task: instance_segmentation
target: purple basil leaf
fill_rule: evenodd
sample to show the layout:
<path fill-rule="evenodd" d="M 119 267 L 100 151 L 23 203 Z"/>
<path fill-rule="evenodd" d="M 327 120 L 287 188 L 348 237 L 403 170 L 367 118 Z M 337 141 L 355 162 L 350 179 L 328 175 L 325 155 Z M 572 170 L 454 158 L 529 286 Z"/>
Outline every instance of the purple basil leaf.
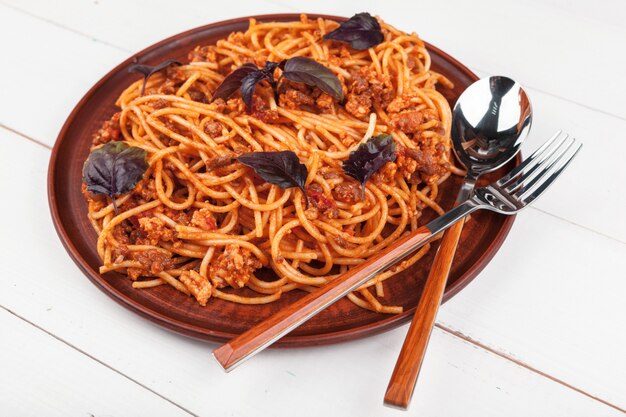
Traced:
<path fill-rule="evenodd" d="M 279 65 L 280 64 L 275 62 L 269 61 L 267 61 L 263 69 L 262 70 L 268 77 L 272 78 L 275 70 Z"/>
<path fill-rule="evenodd" d="M 280 152 L 254 152 L 241 155 L 237 158 L 239 162 L 251 168 L 264 180 L 285 189 L 294 187 L 298 187 L 302 192 L 306 199 L 307 197 L 304 188 L 305 182 L 308 175 L 308 171 L 305 165 L 300 162 L 296 154 L 292 151 L 282 151 Z"/>
<path fill-rule="evenodd" d="M 283 77 L 291 81 L 303 83 L 313 87 L 318 87 L 324 92 L 341 101 L 344 97 L 342 87 L 340 82 L 336 75 L 329 69 L 311 58 L 301 57 L 299 56 L 282 61 L 280 65 L 283 72 Z"/>
<path fill-rule="evenodd" d="M 351 152 L 349 158 L 343 162 L 342 166 L 345 173 L 360 182 L 362 186 L 362 194 L 364 198 L 365 184 L 372 175 L 386 163 L 395 161 L 396 157 L 396 146 L 392 136 L 385 134 L 381 134 L 370 138 L 364 143 L 359 145 L 355 151 Z"/>
<path fill-rule="evenodd" d="M 213 95 L 213 99 L 222 98 L 220 99 L 226 100 L 236 91 L 241 87 L 242 80 L 248 75 L 253 72 L 260 71 L 256 65 L 249 63 L 245 63 L 228 75 L 218 87 Z"/>
<path fill-rule="evenodd" d="M 352 48 L 358 50 L 365 50 L 371 47 L 379 44 L 384 41 L 384 37 L 380 25 L 376 19 L 368 13 L 365 12 L 356 14 L 348 20 L 341 23 L 339 27 L 325 35 L 323 39 L 328 40 L 332 40 L 350 43 Z"/>
<path fill-rule="evenodd" d="M 115 201 L 114 197 L 131 191 L 142 178 L 149 166 L 146 160 L 146 151 L 137 147 L 130 147 L 123 142 L 109 142 L 91 152 L 83 168 L 83 182 L 87 185 L 87 189 L 94 194 L 105 194 L 112 199 L 116 211 Z"/>
<path fill-rule="evenodd" d="M 267 61 L 262 71 L 268 77 L 266 77 L 272 88 L 274 92 L 275 99 L 278 103 L 278 84 L 274 77 L 275 70 L 280 64 L 275 62 Z"/>
<path fill-rule="evenodd" d="M 259 70 L 250 73 L 242 79 L 241 84 L 240 91 L 242 99 L 246 106 L 248 113 L 250 113 L 252 109 L 252 100 L 255 89 L 257 84 L 262 80 L 268 78 L 268 75 L 261 70 Z"/>
<path fill-rule="evenodd" d="M 153 66 L 142 64 L 135 64 L 128 68 L 128 72 L 134 72 L 142 74 L 144 77 L 144 79 L 141 91 L 141 95 L 143 95 L 145 90 L 146 85 L 149 77 L 173 64 L 178 65 L 182 65 L 179 61 L 172 59 L 163 62 L 155 66 Z"/>

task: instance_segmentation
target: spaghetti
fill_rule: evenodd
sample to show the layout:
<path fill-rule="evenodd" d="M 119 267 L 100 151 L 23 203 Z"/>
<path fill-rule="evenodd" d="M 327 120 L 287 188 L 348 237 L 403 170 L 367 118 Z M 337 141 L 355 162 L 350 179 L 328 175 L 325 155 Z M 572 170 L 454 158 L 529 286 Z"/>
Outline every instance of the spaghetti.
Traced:
<path fill-rule="evenodd" d="M 445 77 L 430 70 L 430 57 L 422 41 L 414 34 L 406 34 L 379 20 L 385 41 L 361 52 L 342 43 L 320 39 L 339 25 L 335 21 L 302 17 L 299 22 L 261 23 L 251 19 L 248 31 L 233 33 L 213 45 L 196 47 L 189 55 L 189 63 L 169 68 L 149 78 L 142 95 L 142 80 L 129 85 L 116 102 L 120 109 L 94 136 L 93 148 L 115 139 L 146 150 L 149 169 L 133 191 L 115 199 L 117 211 L 109 198 L 84 191 L 88 203 L 90 220 L 98 235 L 97 248 L 103 264 L 99 272 L 117 271 L 129 275 L 135 288 L 149 288 L 166 284 L 195 297 L 202 306 L 212 297 L 244 304 L 268 303 L 279 299 L 283 293 L 297 289 L 312 291 L 416 228 L 423 210 L 430 209 L 441 215 L 443 211 L 436 201 L 440 184 L 452 174 L 463 173 L 453 165 L 450 138 L 451 109 L 435 85 L 453 86 Z M 238 94 L 227 100 L 213 100 L 213 92 L 228 74 L 248 61 L 261 67 L 268 61 L 275 62 L 297 56 L 309 57 L 326 66 L 339 78 L 346 98 L 341 104 L 317 88 L 282 80 L 277 96 L 264 81 L 256 89 L 250 114 Z M 245 152 L 293 150 L 309 172 L 305 184 L 306 199 L 299 188 L 284 189 L 261 180 L 252 170 L 232 159 Z M 384 133 L 392 136 L 397 148 L 396 162 L 388 162 L 366 182 L 363 195 L 361 185 L 342 170 L 342 162 L 367 138 Z M 385 295 L 384 281 L 415 264 L 430 248 L 426 247 L 379 275 L 347 297 L 358 306 L 382 313 L 400 313 L 403 307 L 383 305 L 379 299 Z M 274 270 L 274 278 L 264 280 L 258 272 L 263 267 Z"/>

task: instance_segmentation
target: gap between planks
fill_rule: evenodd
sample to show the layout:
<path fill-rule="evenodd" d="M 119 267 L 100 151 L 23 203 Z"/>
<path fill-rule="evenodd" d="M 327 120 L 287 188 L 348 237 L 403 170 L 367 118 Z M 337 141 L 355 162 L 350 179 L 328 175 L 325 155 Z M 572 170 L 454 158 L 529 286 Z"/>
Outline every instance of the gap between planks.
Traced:
<path fill-rule="evenodd" d="M 0 124 L 0 128 L 4 129 L 17 135 L 27 140 L 47 149 L 51 151 L 52 147 L 34 138 L 16 130 L 12 128 L 1 123 Z"/>
<path fill-rule="evenodd" d="M 188 409 L 177 403 L 171 400 L 154 390 L 102 361 L 67 341 L 52 333 L 42 327 L 23 317 L 11 310 L 1 305 L 0 308 L 17 318 L 41 331 L 51 337 L 89 358 L 133 383 L 175 406 L 191 416 L 196 417 L 201 417 Z"/>
<path fill-rule="evenodd" d="M 562 380 L 529 365 L 509 355 L 502 352 L 464 334 L 458 330 L 454 330 L 440 323 L 435 323 L 435 327 L 455 337 L 513 363 L 543 377 L 612 408 L 626 414 L 626 410 L 603 399 L 593 395 Z M 3 306 L 0 307 L 16 317 L 28 323 L 88 357 L 162 398 L 183 410 L 191 415 L 196 416 L 195 414 L 144 385 L 73 345 L 25 318 L 19 315 Z M 626 244 L 620 240 L 571 221 L 537 208 L 533 207 L 532 208 L 550 216 L 595 233 L 622 244 Z M 53 149 L 50 146 L 16 130 L 0 123 L 0 127 L 49 150 Z"/>
<path fill-rule="evenodd" d="M 626 410 L 599 397 L 591 394 L 579 388 L 572 385 L 561 379 L 555 377 L 529 365 L 517 359 L 512 356 L 499 351 L 479 341 L 468 336 L 457 330 L 452 329 L 441 323 L 435 323 L 434 327 L 436 327 L 445 332 L 464 341 L 495 355 L 503 359 L 507 360 L 540 376 L 548 379 L 567 388 L 623 413 L 626 414 Z"/>

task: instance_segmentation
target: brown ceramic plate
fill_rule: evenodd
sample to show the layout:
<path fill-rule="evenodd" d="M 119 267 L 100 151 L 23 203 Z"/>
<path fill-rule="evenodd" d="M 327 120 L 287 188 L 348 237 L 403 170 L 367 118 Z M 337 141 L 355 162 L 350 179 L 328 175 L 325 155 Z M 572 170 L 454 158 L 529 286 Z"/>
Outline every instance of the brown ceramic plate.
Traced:
<path fill-rule="evenodd" d="M 198 44 L 210 44 L 234 31 L 245 31 L 249 18 L 245 17 L 212 24 L 180 34 L 155 44 L 125 61 L 106 75 L 82 98 L 66 121 L 56 141 L 49 165 L 48 190 L 51 213 L 58 234 L 67 251 L 78 266 L 95 285 L 122 305 L 158 324 L 186 335 L 205 340 L 226 341 L 264 319 L 303 294 L 297 291 L 288 293 L 275 303 L 257 306 L 240 305 L 213 298 L 206 307 L 199 306 L 195 300 L 165 285 L 150 289 L 134 290 L 128 277 L 115 273 L 99 274 L 100 261 L 96 249 L 96 234 L 87 220 L 87 208 L 81 192 L 82 165 L 88 155 L 92 134 L 116 111 L 114 103 L 124 88 L 137 79 L 137 74 L 128 74 L 127 70 L 136 58 L 142 63 L 155 64 L 171 57 L 185 62 L 187 53 Z M 278 345 L 297 346 L 331 343 L 362 337 L 390 329 L 408 320 L 416 307 L 435 252 L 432 248 L 428 255 L 410 270 L 386 282 L 387 304 L 402 305 L 406 311 L 399 315 L 377 314 L 357 307 L 347 300 L 341 300 L 282 339 Z M 446 301 L 469 283 L 486 265 L 496 253 L 509 231 L 514 219 L 484 211 L 473 214 L 473 219 L 465 227 L 444 296 Z M 432 68 L 448 77 L 455 85 L 454 90 L 441 90 L 452 106 L 462 91 L 478 78 L 470 70 L 437 48 L 427 44 L 432 60 Z M 451 207 L 461 180 L 455 178 L 445 183 L 441 190 L 443 208 Z M 254 16 L 259 21 L 292 21 L 300 19 L 298 14 Z M 496 178 L 512 167 L 508 166 L 491 176 Z M 346 19 L 332 16 L 321 16 L 337 20 Z"/>

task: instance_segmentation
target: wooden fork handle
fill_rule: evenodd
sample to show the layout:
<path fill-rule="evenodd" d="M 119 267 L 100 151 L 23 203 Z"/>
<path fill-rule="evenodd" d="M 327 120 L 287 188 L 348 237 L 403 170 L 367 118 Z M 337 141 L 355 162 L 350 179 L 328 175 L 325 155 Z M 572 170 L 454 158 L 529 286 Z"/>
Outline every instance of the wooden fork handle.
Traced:
<path fill-rule="evenodd" d="M 320 288 L 281 310 L 272 316 L 213 351 L 213 355 L 226 371 L 268 346 L 350 292 L 367 282 L 376 275 L 402 259 L 426 243 L 434 236 L 445 230 L 474 211 L 483 207 L 470 199 L 452 209 L 436 219 L 399 239 L 389 246 L 362 263 L 342 274 Z"/>
<path fill-rule="evenodd" d="M 384 398 L 384 404 L 401 409 L 406 409 L 410 402 L 435 320 L 438 309 L 442 299 L 450 269 L 465 221 L 459 221 L 447 230 L 444 234 L 411 324 L 399 355 Z"/>
<path fill-rule="evenodd" d="M 347 272 L 337 277 L 314 292 L 309 294 L 283 309 L 267 319 L 213 351 L 213 355 L 227 372 L 235 365 L 272 343 L 345 295 L 368 281 L 377 274 L 396 262 L 401 254 L 408 254 L 430 240 L 434 234 L 427 227 L 423 226 L 402 238 L 365 262 L 351 269 Z"/>

